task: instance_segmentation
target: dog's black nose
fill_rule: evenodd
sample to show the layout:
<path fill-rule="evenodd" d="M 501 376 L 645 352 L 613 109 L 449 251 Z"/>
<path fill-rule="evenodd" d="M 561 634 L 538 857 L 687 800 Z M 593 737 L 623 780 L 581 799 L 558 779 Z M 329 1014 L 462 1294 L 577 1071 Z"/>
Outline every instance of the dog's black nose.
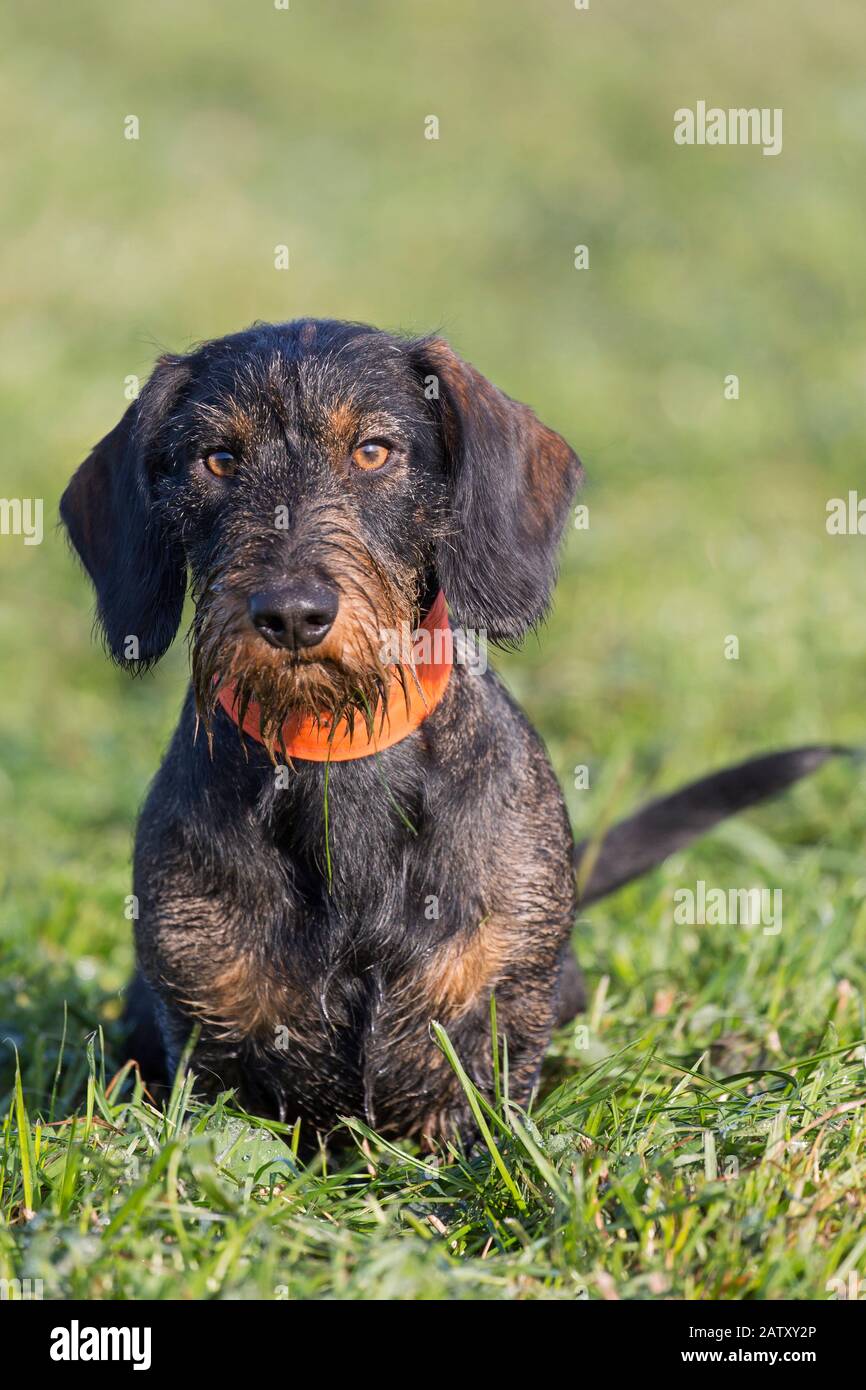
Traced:
<path fill-rule="evenodd" d="M 254 594 L 249 598 L 249 611 L 252 622 L 262 637 L 272 646 L 284 648 L 313 647 L 322 641 L 332 626 L 337 614 L 338 597 L 334 590 L 320 582 L 301 580 Z"/>

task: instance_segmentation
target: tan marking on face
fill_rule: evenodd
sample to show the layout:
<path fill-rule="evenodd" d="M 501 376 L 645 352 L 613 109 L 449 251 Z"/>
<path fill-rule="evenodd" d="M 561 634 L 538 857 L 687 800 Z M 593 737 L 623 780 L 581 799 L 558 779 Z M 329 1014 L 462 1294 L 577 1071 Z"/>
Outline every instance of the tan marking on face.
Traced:
<path fill-rule="evenodd" d="M 254 420 L 233 397 L 228 396 L 217 405 L 201 404 L 195 409 L 200 429 L 212 437 L 210 442 L 214 447 L 223 446 L 228 447 L 234 445 L 248 448 L 255 436 L 256 429 Z"/>
<path fill-rule="evenodd" d="M 299 342 L 302 347 L 309 348 L 313 346 L 316 340 L 317 332 L 317 327 L 315 321 L 306 321 L 300 331 L 299 338 Z"/>
<path fill-rule="evenodd" d="M 356 706 L 361 714 L 376 707 L 381 693 L 397 672 L 382 658 L 383 632 L 400 632 L 403 622 L 414 628 L 417 615 L 417 597 L 413 569 L 383 571 L 351 528 L 352 518 L 336 513 L 332 524 L 322 517 L 319 536 L 340 538 L 325 554 L 328 576 L 340 594 L 336 620 L 320 644 L 294 653 L 270 647 L 251 629 L 246 608 L 247 575 L 226 573 L 219 598 L 200 603 L 193 652 L 193 672 L 198 712 L 208 728 L 219 688 L 232 683 L 259 703 L 266 743 L 291 713 L 319 717 L 335 715 Z"/>
<path fill-rule="evenodd" d="M 328 435 L 335 445 L 347 452 L 353 446 L 359 425 L 359 414 L 351 400 L 346 400 L 330 408 L 327 413 L 327 427 Z"/>

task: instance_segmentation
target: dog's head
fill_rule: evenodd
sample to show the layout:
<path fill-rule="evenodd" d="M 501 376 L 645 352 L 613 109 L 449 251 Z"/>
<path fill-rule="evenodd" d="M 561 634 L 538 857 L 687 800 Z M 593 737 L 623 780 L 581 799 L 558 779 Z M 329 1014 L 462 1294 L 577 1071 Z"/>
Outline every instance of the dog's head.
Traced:
<path fill-rule="evenodd" d="M 575 454 L 527 408 L 506 397 L 439 339 L 401 340 L 363 325 L 301 320 L 287 325 L 263 325 L 204 345 L 188 355 L 162 357 L 139 397 L 75 473 L 61 501 L 61 518 L 96 588 L 99 618 L 111 656 L 135 670 L 156 662 L 171 643 L 180 621 L 189 569 L 196 606 L 192 658 L 198 712 L 208 722 L 219 688 L 230 682 L 261 704 L 263 728 L 278 726 L 292 709 L 315 715 L 371 706 L 383 686 L 382 631 L 415 624 L 420 610 L 443 588 L 455 623 L 501 642 L 515 641 L 544 614 L 553 587 L 557 547 L 581 468 Z"/>

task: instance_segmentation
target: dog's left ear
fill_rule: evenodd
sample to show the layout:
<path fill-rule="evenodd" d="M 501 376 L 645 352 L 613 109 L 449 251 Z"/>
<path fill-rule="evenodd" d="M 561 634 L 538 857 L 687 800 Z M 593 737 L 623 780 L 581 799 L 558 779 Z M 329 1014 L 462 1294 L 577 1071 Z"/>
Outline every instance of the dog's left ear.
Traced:
<path fill-rule="evenodd" d="M 168 534 L 155 499 L 158 433 L 189 377 L 183 359 L 162 358 L 142 392 L 117 425 L 94 449 L 74 474 L 60 502 L 60 514 L 71 541 L 92 580 L 97 595 L 97 614 L 111 658 L 134 672 L 161 658 L 173 639 L 180 622 L 185 594 L 186 568 L 182 551 Z"/>
<path fill-rule="evenodd" d="M 565 441 L 537 419 L 532 409 L 507 397 L 438 337 L 414 345 L 415 359 L 424 379 L 425 395 L 436 412 L 443 438 L 451 512 L 450 533 L 437 545 L 436 564 L 439 579 L 455 621 L 464 628 L 485 629 L 492 641 L 516 641 L 546 613 L 555 581 L 557 551 L 573 495 L 583 475 L 580 461 Z"/>

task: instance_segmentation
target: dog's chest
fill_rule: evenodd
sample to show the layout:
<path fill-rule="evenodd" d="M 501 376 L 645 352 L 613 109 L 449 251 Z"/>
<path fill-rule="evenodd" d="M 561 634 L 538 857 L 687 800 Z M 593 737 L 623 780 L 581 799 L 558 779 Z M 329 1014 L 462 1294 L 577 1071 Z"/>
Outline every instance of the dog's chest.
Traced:
<path fill-rule="evenodd" d="M 446 1089 L 444 1061 L 431 1035 L 430 1020 L 440 1012 L 428 960 L 405 961 L 394 955 L 385 963 L 357 955 L 350 960 L 302 973 L 290 966 L 276 979 L 250 978 L 245 984 L 247 1004 L 234 1000 L 237 1023 L 232 1037 L 220 1037 L 219 1030 L 208 1030 L 206 1046 L 210 1055 L 221 1052 L 240 1061 L 239 1078 L 242 1093 L 253 1077 L 258 1105 L 269 1095 L 269 1108 L 289 1122 L 299 1115 L 319 1128 L 332 1126 L 342 1115 L 353 1114 L 382 1129 L 406 1132 L 407 1123 L 435 1108 L 439 1094 Z"/>
<path fill-rule="evenodd" d="M 346 917 L 331 903 L 326 913 L 287 912 L 266 952 L 237 952 L 210 981 L 198 1002 L 197 1014 L 204 1022 L 202 1045 L 208 1067 L 240 1090 L 241 1098 L 290 1122 L 299 1115 L 317 1128 L 328 1128 L 346 1114 L 358 1115 L 377 1128 L 403 1133 L 442 1104 L 453 1077 L 432 1036 L 431 1019 L 441 1020 L 458 1039 L 478 1012 L 484 1013 L 500 962 L 484 929 L 468 948 L 443 933 L 442 925 L 425 917 L 425 898 L 380 881 L 362 917 Z"/>

